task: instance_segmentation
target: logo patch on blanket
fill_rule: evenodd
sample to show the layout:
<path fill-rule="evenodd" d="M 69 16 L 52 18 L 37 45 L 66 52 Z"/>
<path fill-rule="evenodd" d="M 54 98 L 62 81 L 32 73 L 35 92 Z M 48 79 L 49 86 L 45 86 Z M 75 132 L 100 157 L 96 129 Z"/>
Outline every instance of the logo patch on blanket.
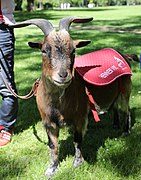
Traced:
<path fill-rule="evenodd" d="M 132 73 L 130 68 L 128 64 L 125 60 L 116 50 L 110 48 L 106 48 L 101 50 L 100 50 L 90 53 L 83 55 L 75 59 L 74 67 L 77 71 L 83 78 L 83 79 L 92 84 L 100 86 L 109 84 L 119 77 L 125 75 L 131 75 Z"/>

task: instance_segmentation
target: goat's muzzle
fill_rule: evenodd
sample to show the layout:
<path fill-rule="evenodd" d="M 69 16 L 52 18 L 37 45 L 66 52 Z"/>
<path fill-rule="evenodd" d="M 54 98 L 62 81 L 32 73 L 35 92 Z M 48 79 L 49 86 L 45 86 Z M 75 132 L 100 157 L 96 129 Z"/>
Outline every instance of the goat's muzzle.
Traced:
<path fill-rule="evenodd" d="M 69 86 L 72 81 L 72 74 L 71 73 L 64 70 L 65 71 L 61 70 L 63 71 L 59 71 L 57 74 L 53 75 L 52 79 L 54 84 L 58 86 L 58 87 L 65 88 Z"/>

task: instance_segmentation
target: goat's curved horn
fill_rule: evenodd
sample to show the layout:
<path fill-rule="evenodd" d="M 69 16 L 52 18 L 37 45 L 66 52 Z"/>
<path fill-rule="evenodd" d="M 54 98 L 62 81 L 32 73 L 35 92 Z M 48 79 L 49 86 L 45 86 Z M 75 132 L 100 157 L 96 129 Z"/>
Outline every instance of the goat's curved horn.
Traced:
<path fill-rule="evenodd" d="M 44 19 L 31 19 L 29 20 L 28 20 L 14 24 L 10 25 L 9 26 L 13 28 L 19 28 L 24 27 L 29 25 L 33 25 L 32 24 L 37 26 L 38 27 L 43 31 L 44 35 L 48 35 L 50 31 L 51 32 L 54 28 L 50 22 L 48 20 Z"/>
<path fill-rule="evenodd" d="M 73 17 L 69 17 L 61 19 L 59 25 L 59 30 L 65 29 L 67 32 L 69 30 L 69 26 L 70 26 L 72 22 L 77 23 L 85 23 L 93 20 L 92 16 L 91 18 L 84 18 L 72 16 Z"/>

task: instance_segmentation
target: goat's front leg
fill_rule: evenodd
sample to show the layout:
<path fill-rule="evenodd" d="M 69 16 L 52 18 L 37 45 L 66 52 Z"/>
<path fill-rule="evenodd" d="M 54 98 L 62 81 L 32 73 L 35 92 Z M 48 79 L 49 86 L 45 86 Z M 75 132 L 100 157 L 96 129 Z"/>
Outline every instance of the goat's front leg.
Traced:
<path fill-rule="evenodd" d="M 50 148 L 51 164 L 47 169 L 45 173 L 46 176 L 50 177 L 54 175 L 58 167 L 59 162 L 58 157 L 58 142 L 59 130 L 56 126 L 56 128 L 51 127 L 53 128 L 47 128 L 48 142 L 49 148 Z"/>
<path fill-rule="evenodd" d="M 73 163 L 74 167 L 77 167 L 83 163 L 84 159 L 81 152 L 82 140 L 82 133 L 81 133 L 77 131 L 75 131 L 74 136 L 74 140 L 75 154 L 75 158 Z"/>

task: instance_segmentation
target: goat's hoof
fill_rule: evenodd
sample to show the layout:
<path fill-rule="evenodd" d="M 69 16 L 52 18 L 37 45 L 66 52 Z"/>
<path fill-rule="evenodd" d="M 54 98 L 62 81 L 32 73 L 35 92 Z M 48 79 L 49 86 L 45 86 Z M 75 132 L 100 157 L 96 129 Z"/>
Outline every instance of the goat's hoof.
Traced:
<path fill-rule="evenodd" d="M 52 166 L 48 167 L 45 173 L 45 177 L 46 176 L 50 179 L 56 172 L 58 168 L 57 167 L 59 166 Z"/>
<path fill-rule="evenodd" d="M 73 161 L 73 166 L 76 168 L 80 166 L 84 161 L 84 158 L 82 157 L 80 158 L 75 158 L 74 163 Z"/>

